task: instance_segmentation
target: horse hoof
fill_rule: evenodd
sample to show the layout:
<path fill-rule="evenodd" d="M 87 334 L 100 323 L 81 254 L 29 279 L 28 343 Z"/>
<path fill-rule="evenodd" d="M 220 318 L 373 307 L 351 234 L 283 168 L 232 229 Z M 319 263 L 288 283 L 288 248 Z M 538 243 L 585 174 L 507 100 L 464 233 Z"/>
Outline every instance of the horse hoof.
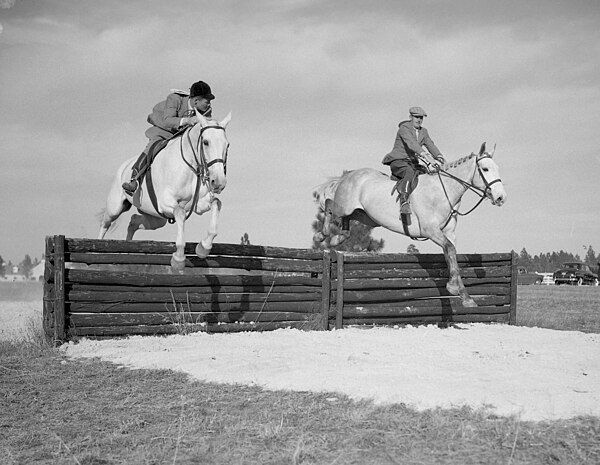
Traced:
<path fill-rule="evenodd" d="M 185 257 L 182 259 L 177 258 L 174 254 L 171 259 L 171 266 L 174 271 L 183 271 L 185 267 Z"/>
<path fill-rule="evenodd" d="M 448 284 L 446 285 L 447 291 L 451 294 L 449 295 L 458 296 L 459 294 L 459 287 Z"/>
<path fill-rule="evenodd" d="M 477 307 L 477 305 L 473 299 L 471 298 L 467 298 L 469 299 L 463 299 L 462 302 L 462 306 L 465 307 Z"/>
<path fill-rule="evenodd" d="M 325 239 L 325 237 L 323 233 L 319 232 L 313 235 L 313 241 L 317 243 L 320 243 L 324 241 Z"/>
<path fill-rule="evenodd" d="M 202 246 L 201 242 L 199 242 L 196 247 L 195 251 L 197 256 L 202 259 L 206 258 L 209 254 L 211 250 L 211 248 L 206 248 Z"/>

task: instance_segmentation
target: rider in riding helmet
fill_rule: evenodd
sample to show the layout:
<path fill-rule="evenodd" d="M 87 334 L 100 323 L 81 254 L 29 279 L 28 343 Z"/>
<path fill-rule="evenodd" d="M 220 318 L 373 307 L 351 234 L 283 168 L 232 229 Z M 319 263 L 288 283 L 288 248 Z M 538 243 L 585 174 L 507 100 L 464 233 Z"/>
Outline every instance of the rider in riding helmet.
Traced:
<path fill-rule="evenodd" d="M 133 195 L 138 186 L 138 180 L 142 179 L 148 167 L 147 158 L 151 146 L 158 141 L 170 139 L 175 134 L 181 130 L 198 122 L 195 110 L 204 116 L 211 117 L 212 113 L 211 101 L 215 98 L 209 85 L 201 80 L 192 84 L 189 94 L 184 91 L 174 90 L 167 96 L 166 100 L 162 101 L 155 105 L 147 120 L 152 126 L 145 133 L 149 140 L 148 144 L 132 168 L 132 176 L 129 182 L 123 183 L 122 187 L 128 194 Z"/>
<path fill-rule="evenodd" d="M 424 164 L 428 172 L 433 169 L 437 169 L 446 162 L 440 151 L 429 136 L 427 129 L 422 126 L 423 118 L 427 116 L 423 108 L 416 106 L 409 109 L 409 119 L 400 123 L 392 151 L 385 156 L 381 163 L 390 166 L 392 175 L 399 179 L 396 188 L 399 194 L 401 209 L 401 214 L 410 215 L 411 211 L 409 197 L 414 185 L 414 181 L 421 170 L 420 162 Z"/>

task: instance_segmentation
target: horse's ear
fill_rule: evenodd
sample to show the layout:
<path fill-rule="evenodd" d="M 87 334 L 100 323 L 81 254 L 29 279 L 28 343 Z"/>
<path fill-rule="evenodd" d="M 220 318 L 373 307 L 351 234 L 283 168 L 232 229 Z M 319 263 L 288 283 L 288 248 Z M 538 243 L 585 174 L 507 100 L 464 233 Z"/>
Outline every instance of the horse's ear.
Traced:
<path fill-rule="evenodd" d="M 495 143 L 492 151 L 490 154 L 490 157 L 493 157 L 494 154 L 496 149 L 496 145 Z"/>
<path fill-rule="evenodd" d="M 226 127 L 229 123 L 231 120 L 231 118 L 232 116 L 230 111 L 229 113 L 219 124 L 221 127 L 226 128 Z"/>
<path fill-rule="evenodd" d="M 479 155 L 483 155 L 481 154 L 485 153 L 486 147 L 486 142 L 484 142 L 481 146 L 480 150 Z"/>
<path fill-rule="evenodd" d="M 209 124 L 207 119 L 196 109 L 194 108 L 196 115 L 198 118 L 201 125 L 201 127 L 207 126 Z"/>

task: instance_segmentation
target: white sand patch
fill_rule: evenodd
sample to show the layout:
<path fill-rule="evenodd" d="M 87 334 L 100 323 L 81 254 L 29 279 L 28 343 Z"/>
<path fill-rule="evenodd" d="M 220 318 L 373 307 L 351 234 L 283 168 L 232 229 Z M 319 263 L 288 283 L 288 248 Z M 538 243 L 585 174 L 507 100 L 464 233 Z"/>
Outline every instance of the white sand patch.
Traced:
<path fill-rule="evenodd" d="M 476 408 L 487 407 L 497 415 L 517 415 L 523 420 L 551 420 L 584 415 L 600 416 L 600 335 L 503 325 L 467 324 L 447 329 L 428 327 L 348 329 L 329 332 L 305 332 L 291 329 L 260 333 L 178 335 L 166 337 L 132 337 L 125 340 L 84 341 L 65 345 L 62 350 L 70 357 L 96 357 L 132 368 L 169 369 L 182 371 L 201 381 L 255 385 L 268 389 L 344 393 L 354 399 L 371 399 L 378 404 L 403 403 L 418 409 L 468 405 Z"/>

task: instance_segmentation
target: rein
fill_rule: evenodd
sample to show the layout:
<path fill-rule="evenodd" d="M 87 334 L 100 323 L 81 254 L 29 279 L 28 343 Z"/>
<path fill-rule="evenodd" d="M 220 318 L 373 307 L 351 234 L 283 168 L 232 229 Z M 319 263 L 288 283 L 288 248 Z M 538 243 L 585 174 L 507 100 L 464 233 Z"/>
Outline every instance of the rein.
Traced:
<path fill-rule="evenodd" d="M 479 174 L 485 185 L 485 189 L 480 188 L 451 174 L 446 171 L 441 169 L 437 171 L 438 177 L 442 186 L 445 195 L 450 205 L 451 209 L 447 219 L 441 228 L 444 229 L 450 221 L 452 217 L 459 216 L 466 216 L 472 212 L 487 198 L 492 185 L 501 181 L 500 177 L 490 182 L 487 181 L 479 165 L 479 161 L 486 158 L 492 158 L 490 154 L 485 153 L 476 158 L 476 166 Z M 480 196 L 479 201 L 469 211 L 462 213 L 455 209 L 450 200 L 441 176 L 442 174 L 458 182 L 465 187 Z"/>
<path fill-rule="evenodd" d="M 227 150 L 224 158 L 218 158 L 207 162 L 204 151 L 203 138 L 204 131 L 208 129 L 217 129 L 225 131 L 224 127 L 214 125 L 202 127 L 199 136 L 197 145 L 195 148 L 190 136 L 191 127 L 185 130 L 180 139 L 180 153 L 183 161 L 192 171 L 196 175 L 197 181 L 196 186 L 192 200 L 192 205 L 185 218 L 186 222 L 196 208 L 199 198 L 200 188 L 202 184 L 206 185 L 212 201 L 215 196 L 209 182 L 208 168 L 217 163 L 223 163 L 226 172 Z M 185 158 L 183 148 L 183 141 L 185 135 L 192 151 L 193 156 L 196 163 L 196 168 Z M 173 224 L 176 220 L 159 213 L 162 217 L 166 218 L 169 224 Z"/>
<path fill-rule="evenodd" d="M 183 148 L 183 134 L 180 140 L 180 151 L 182 159 L 187 166 L 193 171 L 197 178 L 196 187 L 192 201 L 192 205 L 185 219 L 187 221 L 196 207 L 199 199 L 199 193 L 201 184 L 206 185 L 212 201 L 214 194 L 209 182 L 208 168 L 217 163 L 223 163 L 226 174 L 226 167 L 227 151 L 224 158 L 217 158 L 207 163 L 204 151 L 203 134 L 208 129 L 219 129 L 225 131 L 224 127 L 214 125 L 202 127 L 200 133 L 197 146 L 195 149 L 190 136 L 191 127 L 187 130 L 185 134 L 193 154 L 196 163 L 196 167 L 187 161 L 184 155 Z M 169 219 L 170 222 L 175 220 Z M 197 156 L 199 152 L 200 157 Z"/>

